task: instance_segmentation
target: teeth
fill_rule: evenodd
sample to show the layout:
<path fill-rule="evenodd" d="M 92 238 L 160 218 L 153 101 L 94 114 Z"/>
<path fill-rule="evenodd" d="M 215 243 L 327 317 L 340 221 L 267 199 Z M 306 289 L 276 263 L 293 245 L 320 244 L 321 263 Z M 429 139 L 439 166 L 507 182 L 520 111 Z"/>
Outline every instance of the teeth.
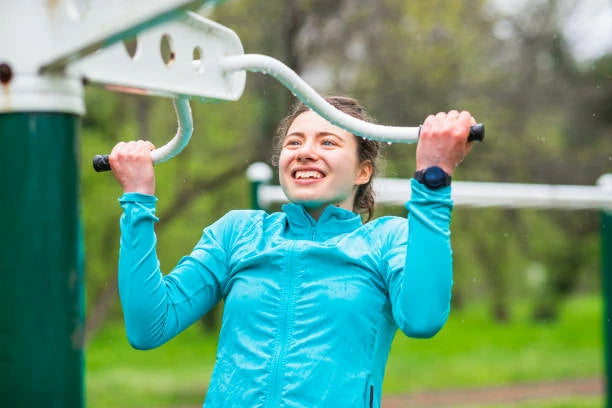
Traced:
<path fill-rule="evenodd" d="M 297 171 L 295 174 L 295 178 L 298 179 L 307 179 L 311 178 L 318 179 L 322 178 L 324 176 L 322 174 L 316 171 Z"/>

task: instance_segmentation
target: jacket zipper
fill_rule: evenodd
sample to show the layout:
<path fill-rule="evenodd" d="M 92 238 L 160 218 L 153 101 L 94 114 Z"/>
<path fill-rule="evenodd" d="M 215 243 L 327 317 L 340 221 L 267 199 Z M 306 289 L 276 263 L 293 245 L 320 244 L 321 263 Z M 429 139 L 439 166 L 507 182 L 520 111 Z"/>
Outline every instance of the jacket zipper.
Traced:
<path fill-rule="evenodd" d="M 280 392 L 279 387 L 280 379 L 281 363 L 284 359 L 288 337 L 288 326 L 291 306 L 294 288 L 294 279 L 295 275 L 293 268 L 295 255 L 294 250 L 296 243 L 294 240 L 288 250 L 289 255 L 286 281 L 286 286 L 281 298 L 281 317 L 280 344 L 276 353 L 272 378 L 272 383 L 273 387 L 269 407 L 278 407 L 280 404 Z"/>

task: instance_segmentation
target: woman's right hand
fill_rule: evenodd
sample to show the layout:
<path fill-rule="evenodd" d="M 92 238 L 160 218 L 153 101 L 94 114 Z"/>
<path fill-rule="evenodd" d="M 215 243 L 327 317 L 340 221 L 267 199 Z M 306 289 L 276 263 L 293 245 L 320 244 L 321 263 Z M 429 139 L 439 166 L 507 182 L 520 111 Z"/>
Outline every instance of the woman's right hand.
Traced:
<path fill-rule="evenodd" d="M 155 178 L 152 160 L 150 153 L 156 148 L 151 142 L 139 140 L 140 141 L 122 142 L 118 143 L 112 150 L 109 156 L 109 161 L 113 173 L 123 189 L 124 193 L 134 192 L 153 195 L 155 191 Z"/>

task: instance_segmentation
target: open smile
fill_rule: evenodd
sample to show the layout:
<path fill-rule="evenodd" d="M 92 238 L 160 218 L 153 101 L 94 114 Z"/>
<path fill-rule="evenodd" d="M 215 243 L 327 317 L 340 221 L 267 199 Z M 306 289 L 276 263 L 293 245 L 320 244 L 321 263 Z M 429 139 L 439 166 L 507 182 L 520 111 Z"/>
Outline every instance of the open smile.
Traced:
<path fill-rule="evenodd" d="M 307 170 L 297 170 L 292 172 L 292 177 L 297 180 L 312 180 L 321 179 L 325 177 L 325 174 L 317 170 L 313 170 L 309 169 Z"/>

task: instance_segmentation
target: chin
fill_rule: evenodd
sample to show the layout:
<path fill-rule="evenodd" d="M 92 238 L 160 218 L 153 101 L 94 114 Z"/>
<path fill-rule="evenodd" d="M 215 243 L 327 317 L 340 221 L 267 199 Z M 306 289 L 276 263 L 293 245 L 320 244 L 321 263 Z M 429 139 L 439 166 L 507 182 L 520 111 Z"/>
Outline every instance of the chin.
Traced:
<path fill-rule="evenodd" d="M 299 204 L 309 209 L 321 207 L 327 205 L 326 201 L 319 198 L 313 197 L 290 197 L 289 199 L 292 203 Z"/>

